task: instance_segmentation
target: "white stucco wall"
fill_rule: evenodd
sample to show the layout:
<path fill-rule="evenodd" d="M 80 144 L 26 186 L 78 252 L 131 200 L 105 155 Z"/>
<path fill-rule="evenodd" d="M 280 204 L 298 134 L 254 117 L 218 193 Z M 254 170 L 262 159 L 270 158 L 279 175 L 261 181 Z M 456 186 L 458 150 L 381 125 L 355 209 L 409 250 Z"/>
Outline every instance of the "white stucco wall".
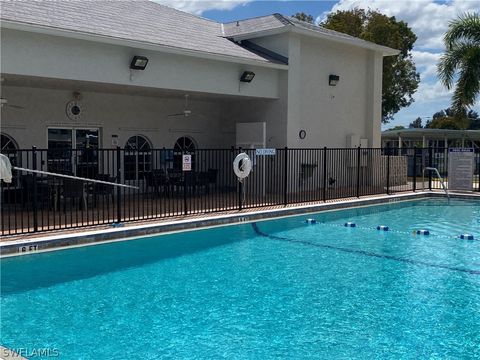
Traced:
<path fill-rule="evenodd" d="M 229 147 L 235 143 L 235 122 L 267 122 L 267 147 L 346 147 L 349 134 L 368 139 L 370 146 L 380 146 L 382 54 L 329 41 L 288 33 L 254 39 L 255 43 L 289 58 L 288 71 L 162 53 L 26 32 L 2 29 L 1 73 L 35 79 L 39 77 L 73 82 L 81 80 L 85 115 L 80 122 L 74 123 L 65 116 L 65 106 L 77 88 L 63 84 L 61 88 L 2 86 L 2 94 L 10 103 L 25 106 L 24 111 L 5 107 L 1 111 L 2 131 L 15 137 L 21 147 L 46 147 L 46 128 L 56 126 L 98 127 L 102 129 L 102 146 L 110 147 L 112 134 L 118 135 L 120 146 L 124 145 L 128 137 L 135 134 L 145 134 L 155 147 L 172 147 L 176 138 L 186 135 L 193 137 L 200 148 L 215 147 Z M 167 114 L 183 111 L 184 101 L 181 97 L 144 96 L 145 89 L 179 90 L 191 93 L 190 109 L 204 116 L 187 118 L 167 118 Z M 146 71 L 135 71 L 132 78 L 128 63 L 134 54 L 147 56 L 150 60 Z M 123 87 L 123 94 L 96 91 L 88 88 L 89 82 Z M 252 70 L 257 74 L 251 84 L 239 83 L 239 76 L 245 70 Z M 329 74 L 340 75 L 340 83 L 334 87 L 328 85 Z M 298 135 L 302 128 L 308 133 L 303 141 Z M 202 97 L 195 97 L 195 92 L 201 92 Z"/>
<path fill-rule="evenodd" d="M 72 91 L 67 90 L 4 86 L 2 90 L 2 97 L 7 98 L 9 103 L 23 106 L 24 110 L 4 106 L 1 110 L 1 131 L 13 137 L 21 148 L 29 148 L 34 145 L 40 148 L 47 148 L 47 127 L 100 128 L 102 137 L 101 147 L 111 148 L 111 135 L 118 135 L 119 145 L 123 147 L 130 136 L 138 134 L 146 136 L 155 148 L 172 148 L 176 139 L 182 136 L 191 136 L 201 148 L 216 148 L 229 147 L 235 143 L 235 126 L 233 121 L 223 113 L 227 106 L 224 100 L 216 99 L 190 99 L 189 106 L 193 115 L 189 117 L 168 117 L 167 114 L 183 112 L 185 100 L 180 97 L 153 97 L 93 92 L 81 92 L 84 111 L 82 118 L 76 122 L 66 117 L 65 106 L 72 98 Z"/>
<path fill-rule="evenodd" d="M 203 59 L 107 44 L 102 44 L 88 41 L 7 29 L 1 29 L 1 73 L 61 79 L 65 79 L 124 85 L 133 85 L 154 88 L 206 92 L 215 94 L 270 98 L 278 98 L 278 76 L 283 70 Z M 133 55 L 143 55 L 150 59 L 145 71 L 133 71 L 133 78 L 129 66 Z M 256 73 L 255 82 L 246 86 L 239 86 L 240 74 L 247 69 Z"/>
<path fill-rule="evenodd" d="M 381 55 L 375 56 L 369 51 L 319 39 L 292 37 L 290 45 L 289 93 L 288 100 L 288 147 L 347 147 L 347 136 L 354 134 L 362 138 L 367 138 L 370 146 L 379 144 L 380 132 L 381 78 Z M 337 86 L 329 86 L 329 74 L 339 75 L 340 80 Z M 306 139 L 300 140 L 298 134 L 300 129 L 304 129 L 307 133 Z M 380 58 L 380 62 L 372 61 Z"/>

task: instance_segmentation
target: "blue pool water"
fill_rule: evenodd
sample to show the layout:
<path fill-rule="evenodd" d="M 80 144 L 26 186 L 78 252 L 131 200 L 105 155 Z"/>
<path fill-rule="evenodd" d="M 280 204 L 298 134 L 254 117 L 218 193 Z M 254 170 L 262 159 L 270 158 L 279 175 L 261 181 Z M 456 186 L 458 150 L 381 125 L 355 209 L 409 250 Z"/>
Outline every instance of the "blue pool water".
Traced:
<path fill-rule="evenodd" d="M 155 359 L 162 358 L 309 359 L 387 358 L 392 359 L 472 359 L 480 357 L 480 202 L 452 200 L 449 207 L 445 200 L 424 200 L 361 208 L 238 225 L 5 259 L 1 262 L 1 343 L 8 347 L 37 355 L 43 349 L 57 351 L 62 359 Z M 431 236 L 412 235 L 417 229 L 430 229 Z M 461 232 L 475 235 L 474 241 L 458 239 Z M 391 232 L 376 231 L 377 225 L 388 225 Z M 305 218 L 316 218 L 317 225 L 305 225 Z M 357 228 L 347 228 L 342 225 L 347 221 L 356 222 Z"/>

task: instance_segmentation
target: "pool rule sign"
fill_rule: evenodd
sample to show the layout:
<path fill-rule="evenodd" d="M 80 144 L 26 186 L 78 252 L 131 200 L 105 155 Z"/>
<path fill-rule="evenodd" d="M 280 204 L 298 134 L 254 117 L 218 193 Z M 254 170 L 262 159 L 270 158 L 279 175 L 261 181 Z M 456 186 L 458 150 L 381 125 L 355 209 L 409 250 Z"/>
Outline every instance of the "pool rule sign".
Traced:
<path fill-rule="evenodd" d="M 191 171 L 192 169 L 192 156 L 189 154 L 183 154 L 182 163 L 182 170 L 185 171 Z"/>
<path fill-rule="evenodd" d="M 474 148 L 449 148 L 448 171 L 448 186 L 449 190 L 462 190 L 471 191 L 473 187 L 474 153 Z"/>

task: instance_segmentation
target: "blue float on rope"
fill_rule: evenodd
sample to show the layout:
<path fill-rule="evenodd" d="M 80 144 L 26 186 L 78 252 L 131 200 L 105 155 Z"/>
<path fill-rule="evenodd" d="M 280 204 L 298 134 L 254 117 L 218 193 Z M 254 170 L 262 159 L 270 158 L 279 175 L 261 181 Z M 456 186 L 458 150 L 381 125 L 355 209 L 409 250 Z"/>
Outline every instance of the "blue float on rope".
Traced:
<path fill-rule="evenodd" d="M 460 239 L 470 240 L 474 240 L 474 236 L 471 234 L 461 234 L 460 237 Z"/>
<path fill-rule="evenodd" d="M 308 224 L 315 224 L 317 223 L 316 219 L 307 219 L 304 221 Z"/>
<path fill-rule="evenodd" d="M 384 231 L 389 231 L 389 227 L 388 226 L 380 225 L 378 227 L 377 225 L 377 230 Z"/>
<path fill-rule="evenodd" d="M 429 230 L 423 229 L 421 230 L 417 230 L 416 233 L 418 235 L 430 235 L 430 234 Z"/>
<path fill-rule="evenodd" d="M 352 222 L 348 222 L 343 225 L 346 227 L 356 227 L 356 224 Z"/>

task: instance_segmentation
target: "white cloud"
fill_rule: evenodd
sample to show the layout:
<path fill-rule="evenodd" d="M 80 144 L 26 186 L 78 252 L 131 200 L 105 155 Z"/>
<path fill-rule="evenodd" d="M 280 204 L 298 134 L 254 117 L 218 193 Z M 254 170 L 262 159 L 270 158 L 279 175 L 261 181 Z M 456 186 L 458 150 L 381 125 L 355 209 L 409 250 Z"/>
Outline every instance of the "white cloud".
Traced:
<path fill-rule="evenodd" d="M 441 53 L 436 53 L 424 51 L 413 50 L 412 53 L 413 59 L 416 65 L 417 69 L 420 73 L 420 76 L 422 81 L 432 77 L 436 77 L 437 68 L 437 64 L 441 56 Z"/>
<path fill-rule="evenodd" d="M 389 16 L 394 16 L 400 20 L 406 21 L 418 37 L 416 45 L 417 49 L 442 49 L 443 45 L 442 38 L 448 27 L 448 23 L 459 15 L 469 11 L 478 11 L 480 6 L 477 0 L 453 0 L 446 3 L 436 3 L 432 0 L 414 0 L 398 1 L 376 0 L 341 0 L 332 7 L 332 12 L 339 10 L 348 10 L 356 7 L 368 9 L 377 10 Z M 321 15 L 325 17 L 326 13 Z"/>
<path fill-rule="evenodd" d="M 161 4 L 175 8 L 179 10 L 183 11 L 197 15 L 201 15 L 204 11 L 211 10 L 230 10 L 236 7 L 236 6 L 244 4 L 252 0 L 151 0 Z"/>

